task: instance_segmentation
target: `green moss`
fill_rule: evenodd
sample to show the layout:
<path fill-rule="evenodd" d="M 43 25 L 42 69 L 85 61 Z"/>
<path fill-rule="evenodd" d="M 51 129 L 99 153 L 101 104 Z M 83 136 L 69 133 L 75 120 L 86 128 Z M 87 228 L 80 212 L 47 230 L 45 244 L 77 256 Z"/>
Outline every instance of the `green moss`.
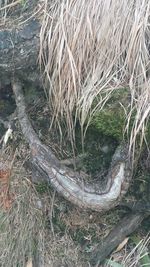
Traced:
<path fill-rule="evenodd" d="M 49 183 L 43 182 L 36 184 L 35 187 L 37 191 L 39 194 L 43 194 L 49 191 L 50 188 L 48 184 Z"/>
<path fill-rule="evenodd" d="M 124 127 L 125 127 L 126 119 L 124 110 L 122 106 L 128 106 L 129 102 L 129 93 L 128 89 L 124 88 L 114 92 L 109 100 L 105 106 L 102 110 L 96 113 L 92 120 L 91 125 L 94 128 L 99 131 L 99 133 L 103 134 L 105 136 L 109 136 L 119 141 L 123 139 Z"/>
<path fill-rule="evenodd" d="M 125 116 L 121 109 L 119 112 L 117 109 L 103 109 L 102 111 L 96 114 L 92 121 L 91 125 L 95 128 L 100 132 L 106 136 L 110 136 L 118 140 L 122 140 L 125 123 Z"/>
<path fill-rule="evenodd" d="M 124 110 L 125 109 L 127 114 L 130 110 L 130 93 L 128 89 L 127 88 L 123 88 L 115 91 L 114 92 L 109 100 L 105 106 L 102 110 L 97 112 L 93 118 L 91 122 L 91 127 L 96 130 L 101 134 L 102 134 L 107 137 L 108 136 L 114 138 L 119 142 L 124 138 L 122 137 L 126 138 L 126 136 L 124 136 L 124 132 L 126 124 L 126 116 Z M 130 120 L 128 131 L 129 136 L 136 117 L 136 110 L 133 110 Z M 149 121 L 145 128 L 145 135 L 148 143 L 149 141 L 150 143 L 150 124 Z M 94 102 L 94 106 L 98 104 L 98 99 Z M 140 138 L 140 134 L 136 138 Z"/>
<path fill-rule="evenodd" d="M 84 141 L 84 149 L 83 149 L 81 140 L 81 136 L 80 129 L 78 129 L 76 136 L 76 143 L 77 155 L 81 155 L 80 159 L 79 164 L 76 165 L 78 171 L 83 171 L 87 173 L 93 177 L 98 175 L 98 173 L 103 172 L 103 171 L 108 169 L 110 165 L 111 160 L 115 150 L 118 143 L 116 139 L 115 139 L 111 136 L 106 136 L 99 132 L 100 131 L 91 125 L 88 129 Z"/>

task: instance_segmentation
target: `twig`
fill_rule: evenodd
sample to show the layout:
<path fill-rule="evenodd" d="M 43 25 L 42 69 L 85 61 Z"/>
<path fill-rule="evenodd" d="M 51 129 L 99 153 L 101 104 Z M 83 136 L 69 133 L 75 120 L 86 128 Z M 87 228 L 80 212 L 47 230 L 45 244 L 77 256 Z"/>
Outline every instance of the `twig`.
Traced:
<path fill-rule="evenodd" d="M 5 10 L 5 9 L 13 7 L 18 4 L 21 3 L 21 0 L 18 0 L 14 2 L 4 6 L 0 8 L 0 11 Z"/>

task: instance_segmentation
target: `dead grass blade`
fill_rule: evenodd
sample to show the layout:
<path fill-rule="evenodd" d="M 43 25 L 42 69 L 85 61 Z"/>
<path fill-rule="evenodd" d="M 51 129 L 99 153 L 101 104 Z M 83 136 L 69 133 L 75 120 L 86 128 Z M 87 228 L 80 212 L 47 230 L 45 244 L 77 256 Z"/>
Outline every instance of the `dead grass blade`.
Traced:
<path fill-rule="evenodd" d="M 39 62 L 44 73 L 45 83 L 49 97 L 50 106 L 53 111 L 55 121 L 60 121 L 62 117 L 65 117 L 69 133 L 74 140 L 74 127 L 77 119 L 79 120 L 82 128 L 90 121 L 97 110 L 102 109 L 114 90 L 120 88 L 128 87 L 131 96 L 130 109 L 128 113 L 127 128 L 128 129 L 133 108 L 136 115 L 131 133 L 130 142 L 130 146 L 134 148 L 137 135 L 141 134 L 141 141 L 143 138 L 145 125 L 150 113 L 150 92 L 149 87 L 150 83 L 149 72 L 150 68 L 149 59 L 149 48 L 150 30 L 149 26 L 150 4 L 148 0 L 125 1 L 115 0 L 110 1 L 98 0 L 71 0 L 51 1 L 45 0 L 43 20 L 40 36 L 40 43 Z M 94 102 L 98 97 L 99 101 L 95 107 Z"/>

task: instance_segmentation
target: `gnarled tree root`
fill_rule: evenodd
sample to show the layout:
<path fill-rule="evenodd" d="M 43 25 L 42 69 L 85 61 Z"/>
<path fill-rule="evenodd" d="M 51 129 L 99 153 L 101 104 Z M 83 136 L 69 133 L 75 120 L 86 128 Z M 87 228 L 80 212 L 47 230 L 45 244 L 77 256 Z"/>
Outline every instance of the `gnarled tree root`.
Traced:
<path fill-rule="evenodd" d="M 122 197 L 126 192 L 129 185 L 129 181 L 131 180 L 132 174 L 130 166 L 130 161 L 128 155 L 128 145 L 124 144 L 118 147 L 113 157 L 109 172 L 107 178 L 107 184 L 105 190 L 101 190 L 100 184 L 99 189 L 95 191 L 94 187 L 84 184 L 80 177 L 79 173 L 75 172 L 68 168 L 62 165 L 60 161 L 56 158 L 51 149 L 44 145 L 39 139 L 37 135 L 33 129 L 31 124 L 28 118 L 26 113 L 24 99 L 22 89 L 22 84 L 18 81 L 13 81 L 12 86 L 15 96 L 18 111 L 18 115 L 19 121 L 21 125 L 22 131 L 30 147 L 34 165 L 38 166 L 39 169 L 46 174 L 53 187 L 67 199 L 80 207 L 92 209 L 98 211 L 103 211 L 108 210 L 117 205 Z"/>

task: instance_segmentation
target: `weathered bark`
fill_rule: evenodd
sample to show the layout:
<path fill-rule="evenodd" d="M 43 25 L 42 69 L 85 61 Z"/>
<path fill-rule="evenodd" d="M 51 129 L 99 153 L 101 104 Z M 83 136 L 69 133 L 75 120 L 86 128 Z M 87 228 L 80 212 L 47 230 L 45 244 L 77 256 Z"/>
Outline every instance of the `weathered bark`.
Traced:
<path fill-rule="evenodd" d="M 29 143 L 32 155 L 33 160 L 36 166 L 41 169 L 42 172 L 45 172 L 54 188 L 66 198 L 73 203 L 81 207 L 88 208 L 99 211 L 108 210 L 117 205 L 122 197 L 126 192 L 129 185 L 132 175 L 130 165 L 130 161 L 128 157 L 128 145 L 123 145 L 117 149 L 113 157 L 110 169 L 106 178 L 107 182 L 106 188 L 103 191 L 100 184 L 99 189 L 95 190 L 94 186 L 91 186 L 84 184 L 82 179 L 80 179 L 80 174 L 75 172 L 70 169 L 66 167 L 61 165 L 60 161 L 56 158 L 51 150 L 41 142 L 32 127 L 30 123 L 26 114 L 24 100 L 22 92 L 22 87 L 21 83 L 13 81 L 12 84 L 18 110 L 18 116 L 22 129 L 24 135 L 26 139 Z"/>

